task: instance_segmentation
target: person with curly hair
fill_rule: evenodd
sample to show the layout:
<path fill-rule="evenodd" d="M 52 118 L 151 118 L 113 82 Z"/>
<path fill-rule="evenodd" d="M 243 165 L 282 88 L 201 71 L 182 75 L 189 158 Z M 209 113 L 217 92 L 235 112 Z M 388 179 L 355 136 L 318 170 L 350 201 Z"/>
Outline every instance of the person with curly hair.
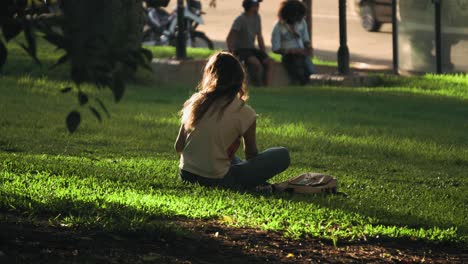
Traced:
<path fill-rule="evenodd" d="M 303 3 L 297 0 L 286 0 L 281 3 L 278 13 L 278 20 L 273 29 L 271 42 L 272 42 L 272 51 L 282 55 L 282 63 L 286 69 L 292 82 L 304 85 L 308 83 L 310 75 L 313 73 L 313 66 L 310 57 L 312 52 L 311 43 L 306 22 L 304 18 L 305 16 L 306 8 Z"/>

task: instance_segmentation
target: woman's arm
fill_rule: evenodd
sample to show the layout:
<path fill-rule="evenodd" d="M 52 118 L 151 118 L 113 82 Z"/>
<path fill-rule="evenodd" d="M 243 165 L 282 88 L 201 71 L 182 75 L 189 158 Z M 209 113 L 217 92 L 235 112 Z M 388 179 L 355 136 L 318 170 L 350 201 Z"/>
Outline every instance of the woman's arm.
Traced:
<path fill-rule="evenodd" d="M 185 146 L 186 134 L 183 124 L 182 124 L 179 130 L 179 134 L 178 135 L 174 146 L 177 153 L 180 154 L 181 154 Z"/>
<path fill-rule="evenodd" d="M 312 56 L 313 54 L 313 48 L 311 47 L 310 42 L 304 42 L 304 55 L 308 56 Z"/>
<path fill-rule="evenodd" d="M 252 125 L 247 129 L 243 136 L 244 142 L 244 148 L 245 156 L 246 160 L 249 160 L 258 155 L 258 151 L 256 143 L 256 121 L 254 121 Z"/>
<path fill-rule="evenodd" d="M 312 56 L 313 50 L 311 46 L 311 40 L 309 35 L 307 22 L 306 22 L 304 18 L 301 22 L 302 24 L 302 29 L 301 36 L 304 46 L 304 51 L 306 56 Z"/>

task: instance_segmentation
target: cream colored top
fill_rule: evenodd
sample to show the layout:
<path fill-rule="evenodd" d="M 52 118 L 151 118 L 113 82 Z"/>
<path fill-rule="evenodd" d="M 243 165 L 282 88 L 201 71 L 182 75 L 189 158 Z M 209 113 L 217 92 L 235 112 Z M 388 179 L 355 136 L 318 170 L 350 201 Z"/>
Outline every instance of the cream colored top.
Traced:
<path fill-rule="evenodd" d="M 184 170 L 203 177 L 210 178 L 223 178 L 229 169 L 231 160 L 228 156 L 228 149 L 235 140 L 243 135 L 246 131 L 254 122 L 256 118 L 256 113 L 252 108 L 236 97 L 226 108 L 223 114 L 219 115 L 220 108 L 224 105 L 225 101 L 221 101 L 213 104 L 197 124 L 194 130 L 187 135 L 184 148 L 181 155 L 180 162 L 180 169 Z"/>

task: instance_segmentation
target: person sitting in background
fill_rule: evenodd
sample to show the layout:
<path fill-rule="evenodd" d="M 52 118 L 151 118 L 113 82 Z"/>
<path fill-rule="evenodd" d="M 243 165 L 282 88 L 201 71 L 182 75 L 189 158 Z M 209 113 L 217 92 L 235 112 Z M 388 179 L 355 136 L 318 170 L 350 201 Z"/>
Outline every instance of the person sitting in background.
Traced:
<path fill-rule="evenodd" d="M 303 3 L 302 3 L 297 0 L 286 0 L 281 3 L 278 13 L 278 20 L 273 29 L 271 42 L 272 42 L 272 51 L 282 55 L 282 63 L 286 69 L 293 83 L 298 83 L 302 85 L 307 84 L 310 76 L 313 72 L 313 66 L 310 57 L 312 50 L 310 43 L 311 43 L 308 32 L 307 24 L 304 18 L 305 16 L 306 8 Z"/>
<path fill-rule="evenodd" d="M 267 54 L 261 29 L 261 18 L 259 14 L 259 3 L 263 0 L 244 0 L 242 4 L 245 12 L 238 16 L 235 20 L 227 37 L 227 42 L 228 50 L 239 58 L 247 67 L 249 74 L 254 84 L 260 86 L 266 86 L 270 85 L 271 78 L 271 69 L 273 61 Z M 256 48 L 255 43 L 256 38 L 258 42 L 259 49 Z"/>

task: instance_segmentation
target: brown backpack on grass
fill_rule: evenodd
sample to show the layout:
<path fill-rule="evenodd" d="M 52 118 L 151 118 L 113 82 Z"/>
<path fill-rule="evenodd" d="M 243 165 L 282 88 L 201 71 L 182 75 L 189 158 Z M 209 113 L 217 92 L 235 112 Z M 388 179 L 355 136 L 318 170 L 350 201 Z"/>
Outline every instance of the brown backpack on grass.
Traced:
<path fill-rule="evenodd" d="M 318 173 L 308 172 L 295 177 L 290 179 L 286 181 L 274 184 L 275 191 L 295 193 L 310 194 L 337 194 L 337 179 L 334 177 L 329 175 Z"/>

